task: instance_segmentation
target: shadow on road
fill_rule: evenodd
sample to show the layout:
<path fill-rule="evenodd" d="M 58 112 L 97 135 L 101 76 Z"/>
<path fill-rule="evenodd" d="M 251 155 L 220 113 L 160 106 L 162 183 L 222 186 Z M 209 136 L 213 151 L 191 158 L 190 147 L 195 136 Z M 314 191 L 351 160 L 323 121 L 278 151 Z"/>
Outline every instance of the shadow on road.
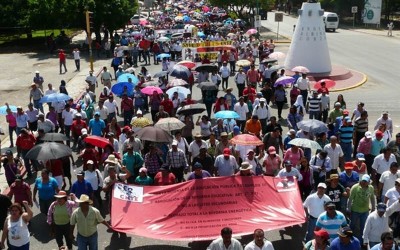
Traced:
<path fill-rule="evenodd" d="M 38 241 L 42 243 L 47 243 L 54 239 L 49 235 L 50 231 L 49 226 L 46 222 L 47 218 L 46 215 L 40 213 L 36 215 L 31 219 L 29 227 L 31 232 L 36 232 L 31 234 L 31 236 L 35 238 Z"/>

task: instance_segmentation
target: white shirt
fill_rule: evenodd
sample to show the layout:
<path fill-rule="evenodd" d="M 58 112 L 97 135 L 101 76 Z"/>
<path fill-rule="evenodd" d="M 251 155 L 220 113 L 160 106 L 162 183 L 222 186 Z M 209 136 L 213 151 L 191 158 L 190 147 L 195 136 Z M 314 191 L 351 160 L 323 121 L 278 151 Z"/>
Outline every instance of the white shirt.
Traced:
<path fill-rule="evenodd" d="M 378 215 L 377 210 L 371 212 L 367 218 L 364 229 L 363 234 L 363 241 L 364 243 L 373 242 L 380 242 L 381 240 L 381 236 L 383 232 L 389 232 L 392 230 L 389 228 L 389 224 L 388 222 L 389 216 L 400 209 L 400 202 L 395 202 L 397 203 L 393 204 L 389 207 L 387 209 L 383 216 L 381 217 Z"/>
<path fill-rule="evenodd" d="M 38 121 L 38 125 L 37 125 L 38 130 L 43 129 L 45 133 L 47 133 L 51 131 L 54 131 L 55 130 L 55 126 L 53 122 L 52 121 L 48 119 L 44 119 L 44 121 L 43 122 L 39 120 Z"/>
<path fill-rule="evenodd" d="M 70 108 L 70 111 L 64 110 L 62 112 L 62 119 L 64 119 L 64 125 L 70 126 L 71 125 L 72 125 L 75 112 L 77 112 L 74 109 Z"/>
<path fill-rule="evenodd" d="M 379 128 L 380 124 L 385 123 L 386 125 L 386 129 L 390 131 L 391 135 L 393 133 L 393 129 L 392 120 L 389 116 L 387 120 L 384 120 L 381 116 L 378 120 L 377 118 L 376 126 L 375 124 L 374 130 L 377 130 Z"/>
<path fill-rule="evenodd" d="M 226 78 L 230 76 L 230 72 L 231 73 L 229 68 L 227 67 L 229 66 L 221 66 L 220 70 L 218 71 L 221 73 L 221 77 L 224 78 Z"/>
<path fill-rule="evenodd" d="M 78 51 L 74 50 L 73 52 L 74 60 L 79 60 L 80 58 L 80 51 Z"/>
<path fill-rule="evenodd" d="M 303 207 L 307 209 L 309 215 L 310 215 L 315 218 L 318 218 L 321 213 L 325 212 L 324 204 L 329 201 L 331 201 L 331 199 L 325 193 L 320 199 L 316 192 L 312 194 L 310 194 L 306 199 L 303 204 Z"/>
<path fill-rule="evenodd" d="M 96 191 L 98 188 L 103 186 L 103 180 L 102 175 L 99 170 L 95 169 L 97 170 L 90 172 L 92 171 L 86 170 L 85 173 L 84 179 L 90 183 L 94 191 Z"/>
<path fill-rule="evenodd" d="M 261 104 L 255 106 L 253 111 L 253 115 L 257 115 L 259 119 L 267 119 L 267 120 L 271 117 L 270 108 L 268 105 L 264 104 L 263 108 L 262 106 L 261 108 Z"/>
<path fill-rule="evenodd" d="M 111 103 L 108 98 L 104 103 L 104 105 L 107 109 L 109 114 L 111 113 L 115 113 L 116 112 L 117 104 L 117 103 L 114 99 Z"/>
<path fill-rule="evenodd" d="M 344 156 L 344 154 L 339 144 L 336 144 L 336 147 L 334 148 L 333 149 L 330 143 L 324 146 L 324 149 L 327 153 L 329 158 L 330 158 L 331 166 L 332 169 L 338 169 L 339 167 L 339 158 Z"/>
<path fill-rule="evenodd" d="M 234 156 L 230 155 L 228 160 L 226 160 L 223 154 L 216 157 L 214 165 L 216 169 L 218 172 L 219 176 L 232 176 L 238 168 L 238 165 L 236 160 Z"/>
<path fill-rule="evenodd" d="M 261 248 L 256 245 L 254 241 L 253 241 L 249 243 L 248 243 L 244 249 L 245 250 L 274 250 L 274 248 L 271 242 L 267 241 L 264 241 L 264 243 L 262 247 Z"/>
<path fill-rule="evenodd" d="M 243 248 L 241 244 L 237 239 L 233 238 L 231 240 L 231 244 L 227 249 L 225 246 L 222 238 L 219 238 L 215 240 L 211 242 L 211 243 L 207 248 L 207 250 L 243 250 Z"/>
<path fill-rule="evenodd" d="M 388 190 L 395 187 L 395 183 L 396 179 L 400 177 L 400 171 L 396 171 L 398 172 L 396 174 L 392 174 L 390 170 L 388 171 L 383 172 L 379 180 L 379 182 L 383 184 L 382 190 L 382 194 L 386 194 Z"/>
<path fill-rule="evenodd" d="M 382 174 L 384 172 L 389 170 L 392 162 L 397 162 L 396 159 L 396 157 L 392 154 L 391 154 L 389 159 L 387 162 L 383 154 L 380 154 L 374 158 L 374 161 L 372 165 L 372 168 L 375 169 L 378 174 Z"/>
<path fill-rule="evenodd" d="M 394 188 L 390 188 L 385 194 L 385 198 L 386 197 L 388 198 L 387 205 L 388 206 L 392 205 L 395 202 L 399 200 L 400 196 L 399 190 L 398 192 L 396 189 L 396 187 L 392 187 Z"/>
<path fill-rule="evenodd" d="M 286 168 L 284 168 L 279 171 L 277 176 L 281 177 L 279 178 L 288 177 L 296 177 L 298 181 L 302 181 L 303 178 L 300 172 L 294 167 L 292 167 L 290 172 L 288 172 L 287 173 Z"/>
<path fill-rule="evenodd" d="M 240 118 L 236 120 L 245 121 L 247 120 L 247 113 L 249 112 L 248 105 L 245 103 L 244 102 L 242 106 L 240 103 L 241 102 L 237 102 L 234 106 L 234 110 L 240 117 Z"/>
<path fill-rule="evenodd" d="M 199 146 L 195 140 L 190 143 L 188 151 L 192 154 L 191 155 L 192 159 L 197 156 L 199 155 L 200 147 L 204 145 L 206 147 L 207 147 L 206 142 L 203 140 L 201 140 L 201 145 Z"/>
<path fill-rule="evenodd" d="M 317 97 L 321 99 L 321 102 L 322 110 L 328 110 L 330 105 L 330 100 L 329 95 L 325 94 L 325 96 L 321 94 Z"/>
<path fill-rule="evenodd" d="M 86 77 L 86 81 L 89 81 L 91 85 L 92 85 L 96 84 L 97 80 L 96 76 L 92 76 L 94 75 L 90 76 L 90 75 Z"/>
<path fill-rule="evenodd" d="M 49 89 L 45 91 L 44 95 L 46 96 L 51 94 L 58 93 L 53 89 L 49 90 L 51 89 Z"/>
<path fill-rule="evenodd" d="M 236 83 L 239 84 L 245 84 L 246 79 L 247 77 L 245 73 L 241 73 L 240 72 L 236 73 L 236 74 L 234 78 Z"/>
<path fill-rule="evenodd" d="M 76 116 L 78 113 L 82 115 L 81 116 L 82 120 L 86 120 L 87 119 L 87 115 L 86 112 L 84 112 L 80 111 L 79 113 L 77 110 L 74 116 L 75 119 L 76 117 Z"/>
<path fill-rule="evenodd" d="M 297 81 L 298 88 L 301 90 L 309 90 L 310 88 L 309 82 L 308 78 L 305 78 L 305 79 L 302 77 L 300 77 Z"/>
<path fill-rule="evenodd" d="M 106 120 L 108 116 L 109 113 L 107 107 L 103 106 L 100 110 L 100 108 L 98 105 L 95 109 L 95 112 L 99 112 L 100 113 L 100 117 L 102 120 Z"/>

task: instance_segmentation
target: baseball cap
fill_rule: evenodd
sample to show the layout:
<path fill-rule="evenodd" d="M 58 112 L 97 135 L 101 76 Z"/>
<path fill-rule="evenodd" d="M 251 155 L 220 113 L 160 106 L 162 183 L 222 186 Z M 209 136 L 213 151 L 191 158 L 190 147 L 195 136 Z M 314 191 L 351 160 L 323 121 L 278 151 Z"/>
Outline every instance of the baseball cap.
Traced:
<path fill-rule="evenodd" d="M 341 105 L 341 103 L 340 102 L 336 102 L 334 105 L 336 108 L 336 106 L 340 107 Z"/>
<path fill-rule="evenodd" d="M 7 155 L 13 155 L 13 152 L 10 150 L 8 150 L 4 153 Z"/>
<path fill-rule="evenodd" d="M 139 173 L 142 172 L 147 173 L 147 168 L 143 167 L 139 169 Z"/>
<path fill-rule="evenodd" d="M 203 167 L 201 163 L 200 162 L 196 162 L 193 166 L 193 169 L 198 169 Z"/>
<path fill-rule="evenodd" d="M 329 239 L 329 235 L 327 231 L 323 229 L 321 229 L 317 231 L 314 231 L 314 235 L 320 237 L 324 239 Z"/>
<path fill-rule="evenodd" d="M 321 182 L 320 182 L 317 187 L 319 188 L 320 187 L 326 189 L 327 187 L 327 185 L 325 183 Z"/>
<path fill-rule="evenodd" d="M 266 99 L 264 98 L 260 98 L 260 100 L 258 101 L 262 102 L 266 102 Z"/>
<path fill-rule="evenodd" d="M 350 169 L 348 170 L 352 169 L 351 170 L 354 168 L 354 163 L 352 162 L 346 162 L 344 166 L 344 169 L 347 169 L 345 170 Z"/>
<path fill-rule="evenodd" d="M 89 160 L 85 163 L 88 164 L 94 164 L 93 160 Z"/>
<path fill-rule="evenodd" d="M 337 174 L 330 174 L 329 180 L 339 179 L 339 175 Z"/>
<path fill-rule="evenodd" d="M 177 140 L 173 140 L 172 144 L 170 145 L 175 146 L 179 145 L 178 144 L 178 141 Z"/>
<path fill-rule="evenodd" d="M 365 132 L 365 137 L 369 139 L 372 138 L 372 133 L 370 131 L 366 131 L 368 132 Z"/>
<path fill-rule="evenodd" d="M 81 134 L 84 135 L 86 135 L 88 133 L 87 129 L 83 128 L 81 130 Z"/>
<path fill-rule="evenodd" d="M 229 148 L 225 148 L 223 151 L 223 155 L 226 156 L 230 156 L 230 152 L 231 153 Z"/>
<path fill-rule="evenodd" d="M 138 114 L 142 114 L 142 111 L 140 109 L 135 113 Z"/>
<path fill-rule="evenodd" d="M 385 212 L 387 208 L 386 204 L 381 202 L 379 203 L 378 203 L 377 207 L 377 211 L 380 212 Z"/>
<path fill-rule="evenodd" d="M 349 115 L 349 111 L 348 110 L 344 110 L 343 113 L 343 115 Z"/>
<path fill-rule="evenodd" d="M 378 137 L 383 137 L 383 132 L 379 131 L 376 131 L 375 136 Z"/>
<path fill-rule="evenodd" d="M 348 226 L 344 226 L 346 227 L 341 227 L 338 232 L 338 235 L 342 237 L 344 237 L 353 236 L 353 232 L 351 228 Z"/>
<path fill-rule="evenodd" d="M 131 129 L 129 126 L 124 126 L 122 130 L 124 131 L 122 132 L 126 132 L 125 133 L 132 130 Z"/>
<path fill-rule="evenodd" d="M 331 201 L 329 201 L 325 203 L 325 207 L 336 207 L 335 203 Z"/>
<path fill-rule="evenodd" d="M 271 154 L 276 154 L 276 150 L 274 146 L 270 146 L 268 149 L 268 153 Z"/>
<path fill-rule="evenodd" d="M 100 112 L 97 111 L 97 113 L 96 111 L 94 115 L 96 116 L 100 116 Z"/>
<path fill-rule="evenodd" d="M 285 161 L 283 162 L 285 163 L 283 163 L 285 167 L 288 166 L 293 166 L 292 162 L 289 160 Z"/>
<path fill-rule="evenodd" d="M 357 159 L 361 161 L 365 161 L 365 157 L 363 153 L 357 153 L 356 156 Z"/>
<path fill-rule="evenodd" d="M 84 176 L 85 174 L 83 170 L 79 171 L 77 173 L 78 176 Z"/>
<path fill-rule="evenodd" d="M 366 174 L 364 176 L 363 174 L 361 181 L 371 182 L 370 181 L 370 176 Z"/>

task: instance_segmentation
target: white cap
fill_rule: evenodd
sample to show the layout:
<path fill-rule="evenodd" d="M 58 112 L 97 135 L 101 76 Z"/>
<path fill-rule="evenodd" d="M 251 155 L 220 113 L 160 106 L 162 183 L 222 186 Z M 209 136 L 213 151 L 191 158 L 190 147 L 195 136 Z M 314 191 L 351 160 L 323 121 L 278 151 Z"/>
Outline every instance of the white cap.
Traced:
<path fill-rule="evenodd" d="M 317 187 L 321 187 L 325 189 L 327 188 L 327 185 L 325 183 L 321 182 L 322 183 L 319 183 Z"/>
<path fill-rule="evenodd" d="M 37 70 L 37 71 L 34 72 L 37 74 L 41 73 Z"/>
<path fill-rule="evenodd" d="M 365 132 L 365 137 L 369 139 L 372 138 L 372 133 L 370 131 L 366 131 L 368 132 Z"/>
<path fill-rule="evenodd" d="M 86 135 L 87 133 L 87 129 L 83 128 L 81 130 L 82 135 Z"/>
<path fill-rule="evenodd" d="M 178 141 L 177 140 L 173 140 L 172 144 L 170 145 L 175 146 L 179 145 L 178 144 Z"/>
<path fill-rule="evenodd" d="M 142 111 L 140 109 L 135 113 L 138 114 L 142 114 Z"/>

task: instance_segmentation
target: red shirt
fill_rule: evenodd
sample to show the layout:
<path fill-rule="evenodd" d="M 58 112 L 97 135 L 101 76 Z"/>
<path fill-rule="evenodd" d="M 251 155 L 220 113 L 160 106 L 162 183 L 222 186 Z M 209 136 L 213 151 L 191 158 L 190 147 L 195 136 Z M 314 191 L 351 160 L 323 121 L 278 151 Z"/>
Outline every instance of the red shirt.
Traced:
<path fill-rule="evenodd" d="M 196 102 L 192 99 L 187 99 L 186 97 L 185 101 L 187 106 L 188 105 L 195 104 Z"/>
<path fill-rule="evenodd" d="M 202 62 L 202 64 L 210 64 L 210 60 L 208 59 L 203 59 Z"/>
<path fill-rule="evenodd" d="M 163 175 L 162 172 L 159 172 L 155 175 L 154 180 L 154 185 L 158 185 L 159 186 L 175 184 L 175 179 L 176 179 L 174 174 L 172 173 L 168 173 L 167 175 Z"/>
<path fill-rule="evenodd" d="M 86 148 L 81 156 L 84 164 L 83 169 L 85 172 L 87 169 L 87 162 L 88 160 L 92 160 L 94 163 L 94 168 L 97 169 L 98 167 L 98 162 L 97 160 L 98 156 L 98 152 L 93 148 Z"/>
<path fill-rule="evenodd" d="M 256 92 L 254 88 L 250 88 L 250 90 L 248 87 L 243 90 L 243 95 L 247 95 L 249 100 L 253 103 L 254 103 Z"/>
<path fill-rule="evenodd" d="M 165 100 L 161 101 L 160 105 L 163 105 L 164 107 L 164 111 L 168 113 L 171 117 L 172 115 L 173 107 L 173 103 L 169 98 L 168 100 L 164 99 Z"/>
<path fill-rule="evenodd" d="M 65 61 L 66 59 L 65 53 L 61 51 L 60 53 L 59 51 L 59 60 L 61 61 Z"/>
<path fill-rule="evenodd" d="M 258 80 L 258 76 L 259 76 L 257 71 L 255 70 L 250 70 L 248 71 L 247 72 L 247 76 L 249 80 L 249 82 L 254 83 L 252 82 L 257 82 Z"/>
<path fill-rule="evenodd" d="M 20 134 L 17 138 L 16 142 L 16 146 L 20 149 L 25 150 L 29 150 L 35 146 L 35 145 L 36 140 L 32 133 L 27 133 L 29 134 Z"/>
<path fill-rule="evenodd" d="M 320 87 L 317 91 L 320 95 L 325 89 L 327 95 L 328 93 L 329 95 L 329 91 L 328 88 L 324 87 Z"/>
<path fill-rule="evenodd" d="M 121 100 L 121 111 L 133 111 L 134 107 L 133 104 L 133 100 L 131 98 L 127 97 L 127 98 Z"/>
<path fill-rule="evenodd" d="M 52 176 L 63 176 L 63 163 L 61 159 L 54 159 L 46 162 L 46 167 L 51 170 L 50 171 L 52 174 Z"/>
<path fill-rule="evenodd" d="M 21 185 L 16 185 L 15 181 L 10 187 L 10 191 L 9 195 L 14 195 L 14 202 L 22 204 L 22 201 L 28 201 L 30 204 L 31 200 L 29 195 L 30 189 L 30 187 L 28 183 L 22 182 Z"/>
<path fill-rule="evenodd" d="M 79 120 L 74 120 L 72 124 L 71 129 L 73 135 L 79 136 L 83 135 L 81 133 L 81 129 L 83 128 L 87 129 L 87 125 L 85 121 Z"/>

